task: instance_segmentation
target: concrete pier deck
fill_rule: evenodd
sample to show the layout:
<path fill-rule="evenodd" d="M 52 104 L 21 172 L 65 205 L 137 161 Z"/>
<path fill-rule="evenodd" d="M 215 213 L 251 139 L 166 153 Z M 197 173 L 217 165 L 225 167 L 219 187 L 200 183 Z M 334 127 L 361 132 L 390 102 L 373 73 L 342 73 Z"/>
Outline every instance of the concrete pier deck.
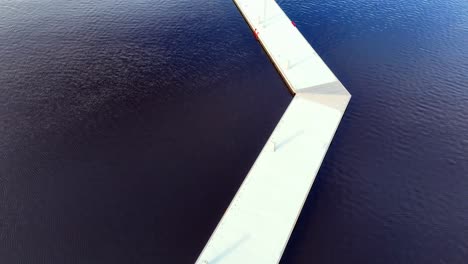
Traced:
<path fill-rule="evenodd" d="M 351 96 L 274 0 L 233 0 L 292 92 L 295 96 L 270 137 L 196 262 L 198 264 L 231 263 L 275 263 L 279 262 L 304 203 L 349 101 Z"/>

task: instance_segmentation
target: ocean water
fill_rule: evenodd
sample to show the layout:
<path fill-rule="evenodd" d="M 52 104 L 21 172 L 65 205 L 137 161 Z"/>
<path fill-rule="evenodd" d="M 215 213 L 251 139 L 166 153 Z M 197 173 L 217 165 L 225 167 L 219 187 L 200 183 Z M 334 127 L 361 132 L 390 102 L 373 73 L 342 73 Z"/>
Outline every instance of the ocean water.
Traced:
<path fill-rule="evenodd" d="M 130 1 L 0 0 L 0 263 L 193 263 L 214 229 L 262 147 L 291 99 L 285 86 L 231 1 L 170 0 L 144 0 Z M 328 1 L 277 1 L 353 96 L 302 212 L 282 259 L 281 263 L 466 263 L 468 259 L 468 2 L 464 0 L 442 1 Z"/>

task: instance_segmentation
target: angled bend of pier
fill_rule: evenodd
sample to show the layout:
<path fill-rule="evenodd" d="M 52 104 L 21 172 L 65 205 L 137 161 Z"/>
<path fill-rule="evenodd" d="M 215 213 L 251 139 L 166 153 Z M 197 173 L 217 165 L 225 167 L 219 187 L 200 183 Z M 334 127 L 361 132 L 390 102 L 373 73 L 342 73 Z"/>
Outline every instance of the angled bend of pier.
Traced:
<path fill-rule="evenodd" d="M 310 189 L 346 108 L 351 96 L 274 0 L 233 0 L 295 97 L 292 101 L 268 140 L 196 262 L 198 264 L 233 263 L 278 263 L 282 255 Z"/>

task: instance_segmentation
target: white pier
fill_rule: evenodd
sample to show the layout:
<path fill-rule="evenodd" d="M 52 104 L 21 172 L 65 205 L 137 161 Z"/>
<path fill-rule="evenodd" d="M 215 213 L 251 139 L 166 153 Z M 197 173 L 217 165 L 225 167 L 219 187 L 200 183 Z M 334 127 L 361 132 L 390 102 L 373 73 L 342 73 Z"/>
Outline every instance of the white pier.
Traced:
<path fill-rule="evenodd" d="M 237 6 L 291 91 L 295 96 L 270 137 L 196 262 L 198 264 L 209 264 L 222 263 L 230 264 L 251 263 L 258 264 L 279 262 L 298 217 L 351 96 L 274 0 L 233 0 Z"/>

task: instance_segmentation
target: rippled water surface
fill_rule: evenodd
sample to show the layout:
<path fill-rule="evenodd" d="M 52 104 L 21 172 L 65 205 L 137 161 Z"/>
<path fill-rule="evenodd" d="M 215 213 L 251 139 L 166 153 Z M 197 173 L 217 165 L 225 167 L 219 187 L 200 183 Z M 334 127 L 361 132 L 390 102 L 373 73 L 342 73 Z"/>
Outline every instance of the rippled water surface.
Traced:
<path fill-rule="evenodd" d="M 269 135 L 292 98 L 231 1 L 170 0 L 144 0 L 130 1 L 0 0 L 0 263 L 192 263 L 197 257 Z M 283 0 L 278 2 L 351 93 L 353 97 L 317 178 L 283 257 L 282 263 L 466 263 L 468 256 L 468 2 L 464 0 L 440 1 L 328 1 Z"/>

